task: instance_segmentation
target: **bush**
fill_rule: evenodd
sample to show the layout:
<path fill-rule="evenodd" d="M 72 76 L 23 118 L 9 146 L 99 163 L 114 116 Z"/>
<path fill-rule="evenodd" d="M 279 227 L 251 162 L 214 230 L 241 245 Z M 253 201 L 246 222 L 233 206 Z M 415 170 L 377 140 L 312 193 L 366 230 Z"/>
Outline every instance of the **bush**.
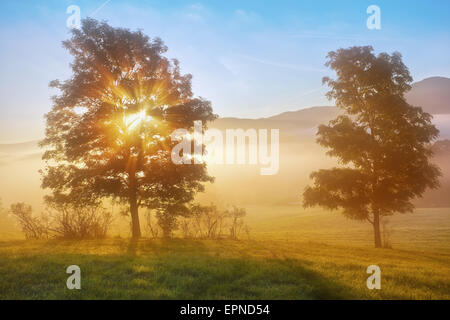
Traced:
<path fill-rule="evenodd" d="M 176 206 L 163 208 L 165 210 L 156 210 L 155 215 L 157 219 L 157 225 L 153 222 L 151 212 L 147 212 L 147 227 L 154 238 L 158 237 L 159 231 L 161 229 L 163 237 L 172 237 L 175 230 L 179 229 L 183 238 L 200 238 L 215 239 L 227 237 L 233 239 L 237 239 L 243 231 L 249 236 L 250 229 L 245 225 L 244 220 L 246 213 L 245 209 L 234 206 L 229 210 L 223 211 L 213 204 L 206 206 L 197 204 L 193 204 L 189 208 Z M 226 230 L 229 230 L 229 234 L 226 234 Z"/>
<path fill-rule="evenodd" d="M 103 208 L 96 206 L 92 206 L 82 207 L 70 205 L 62 205 L 57 207 L 52 215 L 52 225 L 51 230 L 55 235 L 56 237 L 66 239 L 98 239 L 105 238 L 113 220 L 111 214 Z"/>
<path fill-rule="evenodd" d="M 154 209 L 155 215 L 157 219 L 157 223 L 159 227 L 162 232 L 162 237 L 166 238 L 170 238 L 173 236 L 173 232 L 178 229 L 178 219 L 182 217 L 186 217 L 190 215 L 190 211 L 188 207 L 183 203 L 178 203 L 160 202 L 157 208 Z"/>
<path fill-rule="evenodd" d="M 200 237 L 207 238 L 217 238 L 221 236 L 224 225 L 225 224 L 226 212 L 221 211 L 214 205 L 212 204 L 208 206 L 194 205 L 191 208 L 193 224 L 195 229 L 195 235 Z"/>
<path fill-rule="evenodd" d="M 48 238 L 49 234 L 48 223 L 48 219 L 42 215 L 39 217 L 34 217 L 32 214 L 32 207 L 24 203 L 17 203 L 11 205 L 11 214 L 17 218 L 26 239 L 41 239 Z"/>
<path fill-rule="evenodd" d="M 247 234 L 248 235 L 249 234 L 249 230 L 247 226 L 245 226 L 243 218 L 244 218 L 246 214 L 246 210 L 242 208 L 239 208 L 235 206 L 233 206 L 233 208 L 229 210 L 226 211 L 226 215 L 230 218 L 230 237 L 233 239 L 237 239 L 243 229 Z"/>
<path fill-rule="evenodd" d="M 109 228 L 112 222 L 112 215 L 101 207 L 95 206 L 79 207 L 71 205 L 61 205 L 52 208 L 48 215 L 32 216 L 32 207 L 23 203 L 11 204 L 11 212 L 18 220 L 24 234 L 27 239 L 43 239 L 51 237 L 66 239 L 98 239 L 106 237 Z"/>
<path fill-rule="evenodd" d="M 161 228 L 160 228 L 158 223 L 153 221 L 152 215 L 153 216 L 151 209 L 145 213 L 146 222 L 146 226 L 152 238 L 157 238 L 160 233 Z"/>

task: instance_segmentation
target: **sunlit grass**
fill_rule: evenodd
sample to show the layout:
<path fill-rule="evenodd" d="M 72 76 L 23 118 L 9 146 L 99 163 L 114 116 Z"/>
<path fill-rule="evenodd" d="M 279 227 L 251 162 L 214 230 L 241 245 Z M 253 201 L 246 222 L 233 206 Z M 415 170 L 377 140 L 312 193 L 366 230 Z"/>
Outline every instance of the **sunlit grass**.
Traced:
<path fill-rule="evenodd" d="M 224 240 L 195 240 L 175 239 L 167 241 L 161 240 L 143 239 L 136 243 L 122 237 L 95 241 L 0 241 L 0 299 L 218 299 L 450 299 L 450 222 L 448 209 L 420 209 L 413 215 L 400 215 L 391 219 L 393 249 L 374 249 L 370 225 L 347 220 L 338 213 L 332 214 L 316 210 L 303 210 L 296 206 L 281 206 L 277 207 L 249 207 L 247 222 L 251 227 L 250 239 L 245 234 L 240 241 Z M 66 267 L 73 264 L 80 265 L 82 272 L 82 288 L 79 292 L 66 289 Z M 370 291 L 366 287 L 366 268 L 373 264 L 380 266 L 382 274 L 382 289 Z"/>
<path fill-rule="evenodd" d="M 221 240 L 142 240 L 136 243 L 126 239 L 111 239 L 102 241 L 71 242 L 67 241 L 8 242 L 0 243 L 0 299 L 57 299 L 132 299 L 293 299 L 450 299 L 450 255 L 442 253 L 419 253 L 414 251 L 377 249 L 322 244 L 313 242 L 245 240 L 241 241 Z M 71 291 L 65 288 L 66 267 L 73 264 L 80 265 L 82 272 L 82 289 Z M 382 272 L 382 290 L 369 291 L 366 287 L 366 267 L 371 264 L 380 265 Z"/>

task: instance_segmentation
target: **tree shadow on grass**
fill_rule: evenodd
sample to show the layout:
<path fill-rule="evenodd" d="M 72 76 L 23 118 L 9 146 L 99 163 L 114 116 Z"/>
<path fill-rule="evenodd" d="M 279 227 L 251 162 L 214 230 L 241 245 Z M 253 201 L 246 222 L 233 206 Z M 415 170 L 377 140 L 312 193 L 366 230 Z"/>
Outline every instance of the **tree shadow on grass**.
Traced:
<path fill-rule="evenodd" d="M 139 299 L 291 299 L 361 299 L 355 289 L 334 278 L 328 277 L 312 269 L 309 262 L 298 259 L 290 259 L 278 256 L 267 259 L 248 256 L 228 257 L 223 257 L 206 245 L 204 241 L 187 241 L 180 239 L 167 239 L 149 240 L 141 239 L 121 243 L 127 246 L 122 255 L 114 255 L 116 263 L 123 265 L 130 264 L 137 266 L 140 272 L 135 272 L 134 267 L 128 269 L 126 276 L 118 273 L 117 278 L 127 277 L 126 282 L 131 284 L 136 283 L 136 287 L 131 286 L 122 289 L 128 293 L 123 296 Z M 146 268 L 151 269 L 151 273 L 141 272 Z M 121 292 L 122 288 L 118 285 L 114 291 Z M 120 294 L 119 299 L 124 297 Z"/>
<path fill-rule="evenodd" d="M 138 240 L 134 239 L 124 240 L 115 243 L 115 245 L 119 246 L 121 251 L 127 255 L 134 256 L 141 254 L 149 254 L 153 253 L 158 254 L 167 254 L 179 252 L 192 252 L 199 253 L 205 248 L 205 244 L 200 240 L 194 240 L 186 241 L 183 239 L 175 238 L 171 238 L 147 239 L 143 238 Z"/>
<path fill-rule="evenodd" d="M 319 300 L 330 300 L 353 299 L 359 299 L 364 298 L 355 294 L 355 288 L 344 284 L 340 281 L 334 278 L 324 276 L 324 275 L 312 270 L 306 266 L 309 262 L 295 259 L 279 259 L 278 263 L 286 266 L 295 274 L 302 278 L 307 286 L 311 287 L 311 298 Z"/>
<path fill-rule="evenodd" d="M 338 281 L 310 269 L 307 262 L 296 259 L 273 258 L 269 259 L 245 257 L 227 258 L 218 256 L 202 247 L 192 247 L 192 244 L 186 245 L 181 249 L 177 246 L 177 241 L 151 242 L 153 252 L 159 252 L 159 254 L 143 255 L 134 256 L 133 263 L 140 271 L 129 270 L 127 283 L 133 283 L 138 279 L 139 288 L 129 287 L 127 296 L 139 299 L 267 299 L 358 299 L 355 289 Z M 141 271 L 147 269 L 152 271 L 148 273 Z M 117 287 L 117 293 L 122 289 Z M 122 258 L 117 257 L 125 263 Z"/>
<path fill-rule="evenodd" d="M 185 242 L 181 239 L 147 241 L 143 240 L 135 241 L 130 240 L 120 241 L 121 247 L 113 254 L 100 255 L 89 253 L 66 253 L 62 250 L 51 255 L 37 253 L 32 259 L 25 256 L 20 258 L 13 256 L 7 258 L 7 264 L 17 266 L 12 268 L 5 265 L 3 270 L 8 270 L 8 280 L 5 286 L 4 298 L 10 296 L 27 298 L 31 292 L 34 298 L 87 299 L 235 299 L 243 300 L 250 299 L 284 300 L 317 299 L 349 299 L 358 298 L 356 289 L 311 269 L 310 265 L 307 261 L 277 257 L 270 258 L 245 256 L 227 257 L 219 255 L 202 241 Z M 66 266 L 73 263 L 81 265 L 83 278 L 83 290 L 75 295 L 65 290 Z M 224 249 L 230 244 L 225 243 Z"/>
<path fill-rule="evenodd" d="M 127 247 L 126 254 L 130 256 L 135 256 L 137 255 L 137 251 L 139 243 L 139 240 L 135 239 L 130 239 L 130 240 Z"/>

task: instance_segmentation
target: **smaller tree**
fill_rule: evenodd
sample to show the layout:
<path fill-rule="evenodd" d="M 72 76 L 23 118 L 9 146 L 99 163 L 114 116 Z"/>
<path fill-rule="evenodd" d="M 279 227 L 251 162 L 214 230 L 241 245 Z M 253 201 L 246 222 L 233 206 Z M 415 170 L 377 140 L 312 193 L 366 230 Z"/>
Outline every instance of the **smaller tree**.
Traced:
<path fill-rule="evenodd" d="M 369 221 L 373 225 L 374 233 L 375 247 L 381 247 L 380 219 L 398 212 L 403 213 L 412 211 L 414 207 L 411 201 L 415 198 L 421 196 L 427 188 L 437 188 L 440 171 L 430 160 L 432 153 L 429 147 L 430 143 L 437 138 L 439 132 L 432 123 L 432 116 L 418 107 L 413 107 L 406 102 L 404 95 L 411 87 L 412 78 L 399 53 L 374 55 L 372 46 L 341 49 L 329 53 L 326 65 L 337 72 L 337 79 L 324 78 L 323 82 L 331 88 L 327 95 L 329 99 L 335 99 L 337 107 L 344 111 L 345 115 L 340 116 L 326 125 L 319 125 L 317 143 L 329 149 L 328 155 L 337 157 L 341 164 L 349 166 L 316 171 L 311 174 L 313 185 L 307 187 L 303 194 L 303 205 L 307 207 L 317 205 L 330 209 L 343 209 L 343 214 L 353 219 Z"/>

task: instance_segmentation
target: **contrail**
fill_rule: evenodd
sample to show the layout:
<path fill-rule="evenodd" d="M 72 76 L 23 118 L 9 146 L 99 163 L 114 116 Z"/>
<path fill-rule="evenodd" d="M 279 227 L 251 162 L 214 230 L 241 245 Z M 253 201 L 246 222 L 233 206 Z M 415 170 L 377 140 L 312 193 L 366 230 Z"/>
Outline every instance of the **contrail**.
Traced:
<path fill-rule="evenodd" d="M 108 4 L 111 0 L 106 0 L 108 1 L 105 1 L 102 5 L 92 12 L 89 16 L 91 17 L 98 13 L 102 8 Z"/>
<path fill-rule="evenodd" d="M 322 68 L 295 65 L 283 63 L 272 61 L 261 59 L 245 55 L 237 55 L 239 56 L 247 60 L 248 60 L 262 64 L 268 65 L 281 68 L 285 68 L 293 70 L 302 71 L 325 72 L 329 70 Z"/>

